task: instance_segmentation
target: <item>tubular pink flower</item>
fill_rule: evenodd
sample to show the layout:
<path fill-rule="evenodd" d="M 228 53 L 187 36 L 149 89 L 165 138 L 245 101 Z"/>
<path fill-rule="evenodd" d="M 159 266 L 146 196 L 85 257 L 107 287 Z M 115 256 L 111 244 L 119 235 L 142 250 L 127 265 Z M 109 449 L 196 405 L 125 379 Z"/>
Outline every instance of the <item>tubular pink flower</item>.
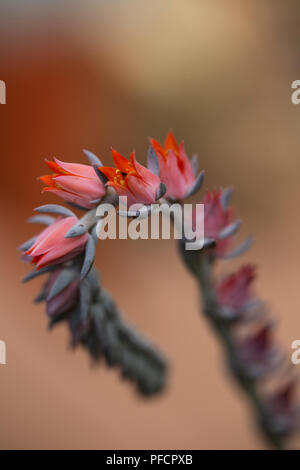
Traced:
<path fill-rule="evenodd" d="M 91 208 L 96 205 L 92 201 L 98 200 L 104 196 L 105 192 L 105 187 L 99 179 L 93 167 L 88 165 L 62 162 L 55 158 L 54 157 L 55 162 L 46 161 L 46 163 L 50 169 L 54 171 L 54 175 L 45 175 L 38 178 L 48 186 L 43 189 L 43 192 L 49 191 L 64 199 L 64 200 L 86 208 Z"/>
<path fill-rule="evenodd" d="M 204 205 L 204 226 L 205 238 L 211 238 L 216 240 L 216 246 L 214 249 L 214 253 L 219 256 L 223 256 L 230 247 L 232 243 L 232 237 L 220 240 L 218 238 L 220 231 L 227 226 L 233 221 L 233 210 L 230 208 L 224 208 L 221 201 L 222 191 L 214 189 L 213 191 L 206 191 L 206 193 L 203 201 Z"/>
<path fill-rule="evenodd" d="M 239 342 L 238 349 L 240 358 L 249 376 L 256 377 L 268 374 L 273 371 L 275 367 L 277 367 L 282 357 L 280 351 L 275 345 L 272 333 L 272 324 L 266 323 L 257 328 L 254 332 L 248 334 L 244 339 Z"/>
<path fill-rule="evenodd" d="M 218 300 L 221 305 L 228 306 L 236 310 L 241 309 L 252 298 L 252 294 L 251 289 L 253 281 L 255 278 L 255 267 L 252 265 L 245 265 L 240 268 L 237 272 L 230 274 L 224 278 L 218 283 L 216 287 Z"/>
<path fill-rule="evenodd" d="M 159 177 L 155 175 L 149 170 L 137 162 L 135 156 L 134 152 L 131 153 L 130 160 L 128 160 L 116 151 L 113 148 L 112 153 L 115 164 L 117 168 L 109 167 L 99 167 L 99 169 L 108 179 L 107 186 L 113 187 L 119 196 L 127 196 L 129 206 L 136 203 L 147 204 L 153 204 L 157 199 L 157 195 L 161 182 Z"/>
<path fill-rule="evenodd" d="M 32 247 L 24 253 L 31 257 L 31 263 L 36 264 L 36 268 L 39 269 L 46 266 L 55 264 L 72 258 L 83 250 L 88 238 L 88 234 L 86 234 L 72 238 L 64 238 L 69 229 L 79 220 L 74 216 L 63 218 L 58 218 L 48 227 L 40 233 Z"/>
<path fill-rule="evenodd" d="M 159 164 L 159 175 L 162 182 L 166 184 L 167 190 L 166 197 L 170 197 L 175 200 L 183 200 L 189 189 L 195 181 L 195 176 L 190 162 L 185 152 L 183 141 L 178 145 L 172 132 L 170 130 L 166 138 L 164 146 L 163 146 L 156 140 L 150 137 L 150 142 L 157 156 Z"/>
<path fill-rule="evenodd" d="M 296 379 L 291 378 L 285 382 L 269 396 L 265 399 L 265 406 L 268 413 L 268 418 L 271 422 L 272 427 L 276 430 L 277 434 L 282 436 L 286 436 L 296 431 L 299 431 L 300 423 L 300 409 L 297 403 L 296 392 Z"/>
<path fill-rule="evenodd" d="M 204 235 L 205 239 L 212 239 L 216 243 L 212 249 L 214 256 L 224 256 L 231 246 L 233 238 L 233 234 L 224 238 L 220 237 L 221 230 L 229 226 L 233 221 L 233 210 L 230 208 L 225 208 L 222 204 L 222 191 L 214 189 L 213 191 L 206 191 L 203 201 L 204 207 Z M 197 228 L 196 221 L 201 218 L 198 216 L 201 208 L 196 206 L 194 210 L 193 209 L 192 222 L 193 228 L 196 233 L 196 236 L 200 234 L 200 228 Z"/>

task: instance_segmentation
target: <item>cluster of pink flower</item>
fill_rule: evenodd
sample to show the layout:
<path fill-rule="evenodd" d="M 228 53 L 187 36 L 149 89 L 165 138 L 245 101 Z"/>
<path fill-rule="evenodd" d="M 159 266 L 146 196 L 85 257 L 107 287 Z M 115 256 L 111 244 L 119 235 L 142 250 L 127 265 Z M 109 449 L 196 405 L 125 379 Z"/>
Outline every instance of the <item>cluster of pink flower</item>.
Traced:
<path fill-rule="evenodd" d="M 87 212 L 80 220 L 71 210 L 61 206 L 50 204 L 34 209 L 40 214 L 33 217 L 29 221 L 48 225 L 40 234 L 27 242 L 21 248 L 23 259 L 35 265 L 35 269 L 24 280 L 28 280 L 44 273 L 50 274 L 37 300 L 44 300 L 51 325 L 63 320 L 69 320 L 73 343 L 85 345 L 96 360 L 104 355 L 108 364 L 117 364 L 121 367 L 123 375 L 137 381 L 140 391 L 146 394 L 156 393 L 164 387 L 166 365 L 163 359 L 154 349 L 131 332 L 125 324 L 120 321 L 117 307 L 99 285 L 93 264 L 97 238 L 95 232 L 97 207 L 107 201 L 108 196 L 127 196 L 129 205 L 136 203 L 150 205 L 164 200 L 180 203 L 197 192 L 203 183 L 203 171 L 197 174 L 197 157 L 187 158 L 183 143 L 178 143 L 170 131 L 163 146 L 156 139 L 150 139 L 147 168 L 137 162 L 134 151 L 128 160 L 113 149 L 112 156 L 116 167 L 107 167 L 91 152 L 85 151 L 91 165 L 66 163 L 56 159 L 52 162 L 45 161 L 54 174 L 39 177 L 46 186 L 42 191 L 49 191 L 62 198 L 73 207 Z M 217 258 L 230 259 L 243 253 L 251 243 L 250 238 L 234 248 L 233 241 L 240 224 L 240 220 L 235 220 L 233 210 L 229 207 L 231 189 L 207 191 L 204 196 L 204 248 L 199 251 L 186 251 L 181 243 L 183 259 L 193 275 L 197 277 L 202 290 L 205 310 L 227 348 L 230 367 L 238 381 L 252 399 L 257 410 L 260 423 L 269 438 L 276 446 L 281 438 L 291 433 L 297 425 L 298 418 L 292 398 L 294 383 L 293 378 L 269 396 L 259 394 L 257 390 L 257 379 L 265 376 L 281 365 L 281 358 L 273 341 L 271 323 L 266 317 L 261 303 L 253 296 L 252 285 L 256 273 L 253 265 L 245 265 L 236 272 L 216 281 L 211 274 L 211 268 Z M 244 336 L 238 334 L 238 326 L 251 324 Z M 144 357 L 144 368 L 135 357 Z M 57 218 L 51 217 L 49 213 L 56 214 Z"/>

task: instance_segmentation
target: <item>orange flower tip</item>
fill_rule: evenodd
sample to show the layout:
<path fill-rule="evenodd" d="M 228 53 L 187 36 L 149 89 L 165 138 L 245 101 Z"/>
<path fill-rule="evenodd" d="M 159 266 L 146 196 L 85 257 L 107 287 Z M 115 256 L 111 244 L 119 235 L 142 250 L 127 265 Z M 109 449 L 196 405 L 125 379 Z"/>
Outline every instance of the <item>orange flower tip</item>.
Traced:
<path fill-rule="evenodd" d="M 60 167 L 57 163 L 49 160 L 45 159 L 45 162 L 48 167 L 55 173 L 59 173 L 58 174 L 61 172 Z"/>
<path fill-rule="evenodd" d="M 116 154 L 120 155 L 120 154 L 115 148 L 111 147 L 112 152 Z"/>
<path fill-rule="evenodd" d="M 40 181 L 41 181 L 45 184 L 49 186 L 55 186 L 55 184 L 53 180 L 53 176 L 56 176 L 54 175 L 44 175 L 39 177 Z"/>
<path fill-rule="evenodd" d="M 151 145 L 153 146 L 153 145 L 155 141 L 155 139 L 154 138 L 149 136 L 148 139 Z"/>
<path fill-rule="evenodd" d="M 44 158 L 44 160 L 47 166 L 51 168 L 51 165 L 55 164 L 54 163 L 54 162 L 46 158 Z"/>
<path fill-rule="evenodd" d="M 120 156 L 120 154 L 117 150 L 112 147 L 111 148 L 111 149 L 113 157 L 114 159 L 115 156 L 118 157 Z"/>
<path fill-rule="evenodd" d="M 172 130 L 170 130 L 165 140 L 165 150 L 173 149 L 177 151 L 178 151 L 178 145 Z"/>
<path fill-rule="evenodd" d="M 170 129 L 167 135 L 166 139 L 169 139 L 167 138 L 174 140 L 175 140 L 174 134 L 172 129 Z"/>

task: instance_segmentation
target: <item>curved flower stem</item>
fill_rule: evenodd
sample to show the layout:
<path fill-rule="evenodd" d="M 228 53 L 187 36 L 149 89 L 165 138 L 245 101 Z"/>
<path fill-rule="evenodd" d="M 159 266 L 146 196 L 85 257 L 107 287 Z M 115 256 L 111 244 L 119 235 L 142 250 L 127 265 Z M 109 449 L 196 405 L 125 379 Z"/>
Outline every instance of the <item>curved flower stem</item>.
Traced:
<path fill-rule="evenodd" d="M 231 323 L 222 318 L 218 313 L 220 309 L 214 288 L 212 272 L 212 262 L 206 252 L 196 255 L 197 263 L 194 263 L 191 256 L 181 248 L 184 260 L 190 270 L 197 280 L 200 291 L 202 295 L 203 310 L 217 337 L 223 348 L 230 372 L 235 379 L 237 383 L 247 396 L 251 404 L 258 423 L 265 437 L 270 445 L 276 449 L 283 449 L 284 445 L 281 436 L 273 432 L 269 425 L 270 419 L 268 412 L 264 406 L 264 402 L 259 393 L 255 379 L 249 377 L 246 370 L 241 363 L 235 341 L 232 332 Z"/>
<path fill-rule="evenodd" d="M 162 391 L 166 383 L 167 364 L 164 358 L 152 344 L 141 336 L 139 332 L 125 321 L 119 309 L 110 294 L 98 283 L 95 269 L 94 267 L 90 277 L 92 281 L 92 293 L 89 308 L 89 318 L 87 324 L 82 324 L 80 310 L 75 309 L 68 319 L 74 346 L 81 344 L 89 353 L 95 362 L 104 359 L 108 367 L 114 367 L 120 370 L 121 376 L 135 384 L 138 392 L 143 396 L 152 396 Z"/>

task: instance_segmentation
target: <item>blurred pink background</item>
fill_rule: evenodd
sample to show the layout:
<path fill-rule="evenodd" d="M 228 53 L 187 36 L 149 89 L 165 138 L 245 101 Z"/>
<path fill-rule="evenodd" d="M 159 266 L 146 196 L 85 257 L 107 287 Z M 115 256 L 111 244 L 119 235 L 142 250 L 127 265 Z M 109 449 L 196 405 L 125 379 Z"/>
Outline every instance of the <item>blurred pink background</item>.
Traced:
<path fill-rule="evenodd" d="M 29 269 L 20 261 L 16 247 L 32 236 L 35 228 L 24 223 L 33 208 L 46 202 L 60 202 L 54 197 L 41 195 L 41 185 L 35 178 L 45 172 L 44 158 L 58 157 L 62 160 L 84 162 L 82 147 L 94 151 L 106 164 L 110 164 L 110 145 L 126 155 L 135 147 L 139 161 L 144 162 L 150 134 L 161 141 L 171 127 L 178 139 L 184 139 L 188 154 L 198 153 L 201 165 L 206 171 L 206 187 L 233 185 L 235 189 L 234 203 L 238 216 L 244 220 L 242 235 L 254 234 L 256 245 L 243 259 L 260 265 L 257 291 L 269 304 L 278 322 L 277 339 L 289 356 L 292 340 L 300 338 L 299 278 L 300 232 L 299 212 L 300 140 L 300 108 L 291 103 L 291 82 L 300 78 L 298 19 L 300 10 L 298 1 L 217 0 L 159 1 L 145 2 L 44 1 L 5 1 L 0 6 L 0 78 L 7 84 L 7 104 L 0 106 L 1 154 L 1 293 L 0 338 L 7 343 L 7 366 L 0 365 L 0 447 L 4 449 L 76 448 L 123 449 L 250 449 L 265 448 L 253 424 L 246 401 L 227 376 L 217 342 L 198 311 L 199 301 L 196 285 L 180 262 L 174 241 L 99 241 L 97 261 L 105 287 L 112 292 L 130 322 L 135 325 L 165 353 L 171 364 L 167 391 L 154 400 L 142 401 L 127 383 L 122 383 L 116 372 L 103 367 L 92 369 L 85 351 L 68 349 L 68 333 L 63 325 L 49 334 L 43 306 L 31 304 L 41 280 L 24 285 L 19 282 Z M 230 264 L 222 264 L 221 271 L 231 268 Z"/>

